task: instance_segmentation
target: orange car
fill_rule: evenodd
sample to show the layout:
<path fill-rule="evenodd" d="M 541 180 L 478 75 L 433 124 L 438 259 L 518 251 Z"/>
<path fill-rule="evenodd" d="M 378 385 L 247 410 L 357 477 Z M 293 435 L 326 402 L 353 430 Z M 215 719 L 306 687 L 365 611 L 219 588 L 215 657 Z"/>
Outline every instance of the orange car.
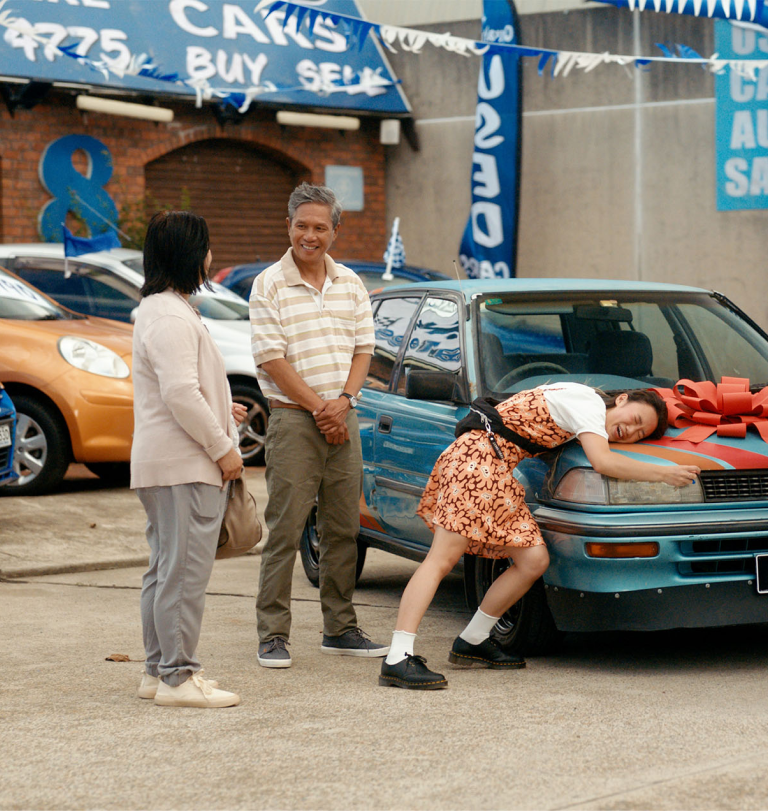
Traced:
<path fill-rule="evenodd" d="M 0 379 L 14 403 L 18 416 L 14 468 L 20 478 L 0 489 L 2 495 L 34 495 L 50 491 L 61 482 L 71 461 L 82 462 L 93 472 L 116 483 L 127 483 L 133 427 L 133 389 L 131 375 L 132 325 L 99 318 L 82 316 L 64 308 L 7 270 L 0 268 Z"/>

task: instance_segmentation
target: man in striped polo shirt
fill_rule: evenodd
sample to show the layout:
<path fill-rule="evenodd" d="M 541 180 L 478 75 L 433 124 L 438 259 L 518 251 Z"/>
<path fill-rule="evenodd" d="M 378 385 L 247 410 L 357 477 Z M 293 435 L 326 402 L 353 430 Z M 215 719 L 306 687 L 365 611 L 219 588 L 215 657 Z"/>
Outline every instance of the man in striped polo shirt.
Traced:
<path fill-rule="evenodd" d="M 331 189 L 302 182 L 289 197 L 287 225 L 291 247 L 280 260 L 256 276 L 250 298 L 252 345 L 258 380 L 272 410 L 266 437 L 266 477 L 268 501 L 264 516 L 270 533 L 262 554 L 257 610 L 259 642 L 258 661 L 263 667 L 290 667 L 292 660 L 287 648 L 291 622 L 290 602 L 293 569 L 302 531 L 317 497 L 320 544 L 320 594 L 323 618 L 322 652 L 367 657 L 384 657 L 390 648 L 372 642 L 358 626 L 352 597 L 355 585 L 359 523 L 359 503 L 362 487 L 362 453 L 356 412 L 357 396 L 365 381 L 374 346 L 372 314 L 367 290 L 354 272 L 327 256 L 340 227 L 341 207 Z"/>

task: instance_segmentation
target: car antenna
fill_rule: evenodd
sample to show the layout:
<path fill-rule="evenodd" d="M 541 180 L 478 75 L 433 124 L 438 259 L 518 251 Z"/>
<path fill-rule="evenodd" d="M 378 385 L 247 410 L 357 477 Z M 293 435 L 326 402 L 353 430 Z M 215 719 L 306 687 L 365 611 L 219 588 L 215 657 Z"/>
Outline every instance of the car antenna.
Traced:
<path fill-rule="evenodd" d="M 462 296 L 464 296 L 463 286 L 461 277 L 458 268 L 457 263 L 455 259 L 452 260 L 454 269 L 459 286 Z"/>

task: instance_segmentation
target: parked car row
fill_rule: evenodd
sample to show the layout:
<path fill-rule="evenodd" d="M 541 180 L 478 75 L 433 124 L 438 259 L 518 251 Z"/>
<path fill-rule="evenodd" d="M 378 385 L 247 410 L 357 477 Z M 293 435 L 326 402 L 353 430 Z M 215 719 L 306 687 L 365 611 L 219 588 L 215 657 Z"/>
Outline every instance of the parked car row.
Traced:
<path fill-rule="evenodd" d="M 570 380 L 609 390 L 673 386 L 681 379 L 719 382 L 722 376 L 746 377 L 758 388 L 768 385 L 768 335 L 726 298 L 710 291 L 674 285 L 564 279 L 516 279 L 410 285 L 374 294 L 375 351 L 358 409 L 363 450 L 364 484 L 359 541 L 362 561 L 368 546 L 417 560 L 427 554 L 433 535 L 415 511 L 437 456 L 453 441 L 455 426 L 475 396 L 503 397 L 550 381 Z M 620 482 L 595 473 L 577 441 L 521 463 L 515 470 L 550 551 L 551 564 L 543 579 L 501 619 L 495 633 L 506 647 L 532 654 L 550 650 L 562 631 L 703 627 L 768 621 L 768 593 L 757 592 L 756 563 L 768 556 L 768 445 L 754 432 L 741 439 L 713 436 L 698 444 L 674 439 L 682 430 L 670 429 L 662 440 L 612 446 L 612 450 L 655 464 L 696 464 L 703 470 L 695 483 L 683 489 L 649 482 Z M 467 594 L 476 606 L 508 561 L 464 556 L 463 569 Z M 311 518 L 301 542 L 302 561 L 311 581 L 317 581 L 317 534 Z"/>
<path fill-rule="evenodd" d="M 83 315 L 131 323 L 140 299 L 139 291 L 143 283 L 143 254 L 139 251 L 122 248 L 92 253 L 65 260 L 63 246 L 57 243 L 0 245 L 0 264 L 40 291 L 51 297 L 60 305 Z M 247 305 L 240 297 L 219 285 L 214 285 L 213 291 L 203 288 L 189 300 L 197 309 L 225 359 L 226 370 L 234 400 L 246 406 L 249 415 L 239 427 L 241 452 L 247 465 L 263 463 L 264 441 L 269 409 L 257 383 L 250 344 L 250 326 Z"/>
<path fill-rule="evenodd" d="M 130 378 L 130 328 L 143 284 L 143 253 L 121 248 L 65 259 L 63 245 L 55 243 L 0 244 L 0 266 L 4 283 L 0 290 L 0 334 L 5 334 L 0 353 L 0 381 L 5 382 L 19 413 L 15 454 L 9 454 L 15 473 L 6 494 L 40 494 L 58 486 L 71 460 L 84 462 L 93 472 L 115 483 L 127 483 L 132 424 L 132 384 Z M 249 417 L 239 426 L 240 449 L 246 464 L 262 464 L 269 409 L 256 380 L 251 351 L 248 307 L 246 300 L 255 274 L 250 266 L 241 266 L 233 277 L 238 283 L 238 293 L 214 282 L 212 291 L 203 287 L 192 299 L 223 355 L 234 401 L 246 405 Z M 379 281 L 385 267 L 382 263 L 357 263 L 367 284 Z M 398 280 L 414 281 L 443 276 L 429 271 L 406 269 L 394 271 Z M 119 375 L 106 372 L 108 353 L 115 353 L 124 364 Z M 259 271 L 270 263 L 260 263 Z M 0 443 L 5 433 L 0 427 Z"/>
<path fill-rule="evenodd" d="M 418 281 L 373 292 L 375 351 L 359 405 L 364 471 L 358 576 L 369 546 L 417 560 L 427 555 L 432 533 L 416 515 L 416 506 L 436 458 L 452 440 L 454 427 L 476 395 L 504 396 L 554 380 L 573 380 L 609 390 L 637 387 L 672 387 L 681 379 L 718 382 L 723 375 L 747 378 L 758 388 L 768 385 L 768 335 L 725 297 L 709 291 L 674 285 L 597 281 L 522 279 L 443 282 Z M 695 484 L 679 489 L 656 483 L 614 481 L 594 472 L 577 441 L 521 463 L 515 471 L 546 540 L 553 562 L 542 580 L 503 617 L 494 633 L 506 647 L 533 655 L 550 650 L 563 631 L 696 627 L 768 622 L 768 584 L 758 591 L 758 561 L 768 561 L 768 445 L 755 433 L 739 439 L 713 435 L 700 444 L 676 441 L 679 429 L 671 429 L 663 439 L 613 449 L 656 464 L 688 462 L 703 469 Z M 53 488 L 71 460 L 83 462 L 98 475 L 125 480 L 130 452 L 132 410 L 130 309 L 123 303 L 123 324 L 63 307 L 8 270 L 0 269 L 0 402 L 0 480 L 14 477 L 7 464 L 15 441 L 15 480 L 0 491 L 33 494 Z M 67 292 L 69 279 L 86 280 L 108 264 L 98 255 L 80 258 L 70 274 L 16 248 L 0 260 L 43 285 L 51 277 Z M 469 602 L 477 604 L 507 562 L 465 556 L 462 566 Z M 301 542 L 302 562 L 311 581 L 318 582 L 317 529 L 311 516 Z M 138 270 L 125 265 L 141 255 L 121 255 L 126 271 L 116 273 L 129 300 L 141 284 Z M 246 306 L 230 293 L 216 300 L 235 314 Z M 210 322 L 233 320 L 244 337 L 249 333 L 246 318 L 212 318 Z M 90 295 L 88 308 L 107 297 Z"/>
<path fill-rule="evenodd" d="M 419 282 L 444 281 L 450 279 L 444 273 L 413 266 L 406 266 L 402 268 L 391 268 L 390 277 L 384 278 L 386 265 L 380 262 L 353 260 L 338 260 L 355 272 L 362 280 L 369 292 L 391 286 Z M 255 262 L 224 269 L 214 275 L 213 280 L 221 284 L 247 301 L 251 291 L 255 277 L 273 263 L 269 262 Z"/>

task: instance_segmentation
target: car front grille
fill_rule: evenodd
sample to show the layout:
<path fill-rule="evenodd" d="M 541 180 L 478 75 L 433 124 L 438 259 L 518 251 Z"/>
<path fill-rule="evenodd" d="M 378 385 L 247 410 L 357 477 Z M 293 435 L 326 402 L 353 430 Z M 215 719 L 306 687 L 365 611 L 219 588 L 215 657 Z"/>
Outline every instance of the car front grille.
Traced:
<path fill-rule="evenodd" d="M 702 471 L 700 477 L 706 502 L 768 500 L 768 470 L 730 470 L 726 471 Z"/>
<path fill-rule="evenodd" d="M 680 544 L 680 552 L 688 559 L 678 564 L 678 571 L 683 576 L 719 575 L 724 576 L 738 574 L 755 575 L 754 556 L 759 553 L 768 555 L 768 536 L 751 536 L 749 537 L 694 541 Z M 707 560 L 695 560 L 697 556 L 711 558 Z M 717 556 L 717 560 L 710 559 Z"/>

